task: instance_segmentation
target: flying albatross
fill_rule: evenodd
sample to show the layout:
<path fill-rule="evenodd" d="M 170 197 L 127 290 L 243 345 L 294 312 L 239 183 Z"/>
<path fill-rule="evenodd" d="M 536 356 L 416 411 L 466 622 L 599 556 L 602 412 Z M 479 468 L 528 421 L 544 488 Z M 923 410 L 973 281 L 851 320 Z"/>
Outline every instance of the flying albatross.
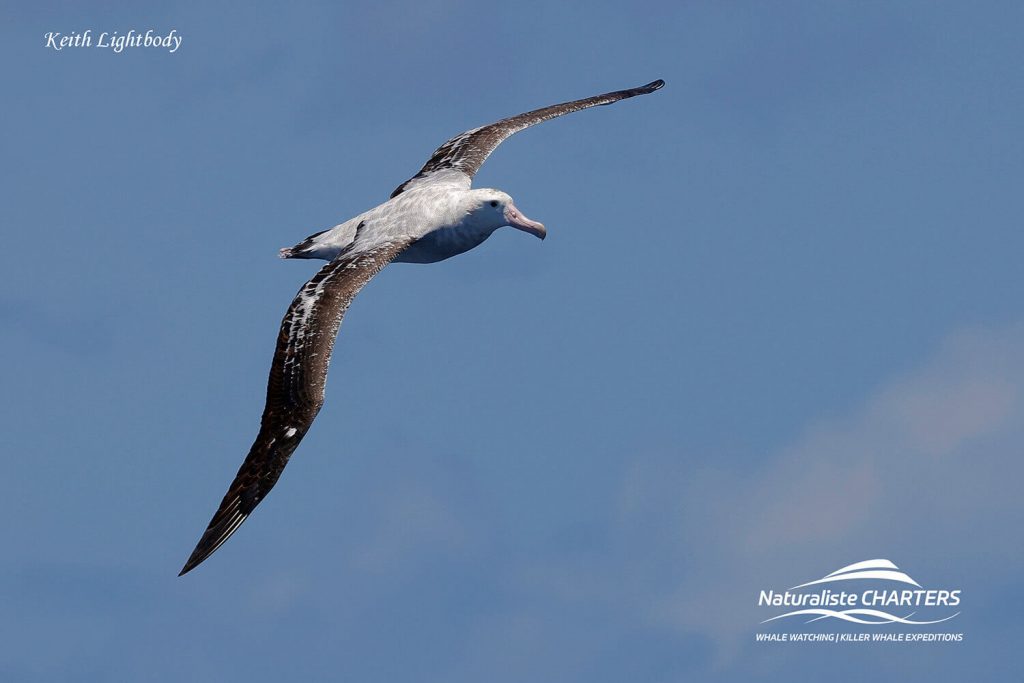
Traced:
<path fill-rule="evenodd" d="M 508 137 L 530 126 L 570 113 L 656 91 L 665 85 L 662 79 L 645 85 L 545 107 L 467 131 L 441 144 L 418 173 L 395 189 L 386 202 L 333 228 L 315 234 L 279 253 L 282 258 L 321 259 L 329 262 L 300 288 L 283 318 L 269 376 L 266 402 L 258 435 L 223 500 L 179 575 L 185 574 L 204 561 L 231 536 L 273 488 L 294 450 L 307 432 L 323 404 L 326 378 L 332 349 L 342 318 L 354 297 L 374 275 L 391 262 L 434 263 L 481 245 L 498 227 L 511 226 L 542 239 L 546 236 L 545 226 L 522 215 L 508 194 L 494 189 L 471 189 L 472 178 L 495 148 Z"/>

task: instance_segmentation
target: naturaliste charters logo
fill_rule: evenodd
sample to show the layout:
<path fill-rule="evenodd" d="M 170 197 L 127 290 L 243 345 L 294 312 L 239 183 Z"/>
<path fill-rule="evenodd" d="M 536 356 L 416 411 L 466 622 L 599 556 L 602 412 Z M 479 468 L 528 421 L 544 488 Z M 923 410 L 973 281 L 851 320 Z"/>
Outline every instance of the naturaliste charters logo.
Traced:
<path fill-rule="evenodd" d="M 874 559 L 847 565 L 819 579 L 802 583 L 782 591 L 760 590 L 757 606 L 771 608 L 789 608 L 785 612 L 763 619 L 762 624 L 795 618 L 806 617 L 802 624 L 836 620 L 862 626 L 898 625 L 905 627 L 922 627 L 946 622 L 958 616 L 962 590 L 958 588 L 926 589 L 888 559 Z M 961 641 L 963 633 L 900 633 L 886 632 L 864 633 L 806 633 L 757 633 L 757 641 L 889 641 L 910 642 Z"/>

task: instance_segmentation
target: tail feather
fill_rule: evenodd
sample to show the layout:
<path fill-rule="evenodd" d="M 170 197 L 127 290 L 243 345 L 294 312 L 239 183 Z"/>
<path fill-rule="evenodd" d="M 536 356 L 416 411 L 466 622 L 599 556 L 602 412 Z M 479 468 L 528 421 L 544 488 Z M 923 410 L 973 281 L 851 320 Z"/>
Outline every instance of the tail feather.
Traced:
<path fill-rule="evenodd" d="M 309 236 L 299 243 L 291 247 L 279 249 L 279 257 L 285 259 L 295 258 L 304 259 L 319 258 L 310 253 L 317 247 L 316 238 L 329 231 L 325 230 Z"/>

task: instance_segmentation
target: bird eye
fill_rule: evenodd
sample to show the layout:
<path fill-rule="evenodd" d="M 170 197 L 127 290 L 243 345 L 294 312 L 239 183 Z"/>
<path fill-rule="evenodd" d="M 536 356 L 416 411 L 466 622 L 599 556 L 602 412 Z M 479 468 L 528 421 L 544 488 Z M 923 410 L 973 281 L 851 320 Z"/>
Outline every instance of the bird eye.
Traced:
<path fill-rule="evenodd" d="M 497 207 L 498 205 L 498 201 L 494 200 L 493 199 L 490 203 L 490 206 L 493 207 Z"/>

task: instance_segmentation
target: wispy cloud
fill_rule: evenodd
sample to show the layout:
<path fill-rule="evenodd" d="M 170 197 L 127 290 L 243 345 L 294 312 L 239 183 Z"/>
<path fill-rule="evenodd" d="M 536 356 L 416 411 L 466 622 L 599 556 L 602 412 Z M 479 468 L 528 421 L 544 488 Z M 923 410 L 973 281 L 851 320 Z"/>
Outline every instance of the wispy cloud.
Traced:
<path fill-rule="evenodd" d="M 740 650 L 740 637 L 751 630 L 756 590 L 802 581 L 849 561 L 875 555 L 897 558 L 922 581 L 966 581 L 973 600 L 983 600 L 988 587 L 1018 574 L 1024 555 L 1019 544 L 1004 541 L 1017 535 L 1024 519 L 1017 483 L 1024 473 L 1020 454 L 1024 441 L 1024 325 L 1004 329 L 967 331 L 952 335 L 915 371 L 886 383 L 849 415 L 812 424 L 789 446 L 765 456 L 760 467 L 739 469 L 704 466 L 695 471 L 693 459 L 648 458 L 639 460 L 626 481 L 620 503 L 620 523 L 633 533 L 644 534 L 645 520 L 658 511 L 667 517 L 671 540 L 695 558 L 673 581 L 651 589 L 647 611 L 652 618 L 713 638 L 726 658 Z"/>
<path fill-rule="evenodd" d="M 637 456 L 624 476 L 604 546 L 579 553 L 556 552 L 517 572 L 524 592 L 544 595 L 569 609 L 600 603 L 633 629 L 675 631 L 681 648 L 711 642 L 717 674 L 726 678 L 756 669 L 761 659 L 788 654 L 755 649 L 749 637 L 764 616 L 756 608 L 759 589 L 783 588 L 820 577 L 840 566 L 872 557 L 890 557 L 925 586 L 961 584 L 966 594 L 964 612 L 998 609 L 998 590 L 1019 576 L 1024 557 L 1020 544 L 1005 542 L 1018 534 L 1024 519 L 1017 485 L 1024 471 L 1019 455 L 1024 444 L 1024 327 L 963 331 L 947 337 L 916 369 L 882 384 L 848 414 L 809 423 L 790 444 L 741 463 L 717 464 L 711 455 L 680 452 Z"/>

